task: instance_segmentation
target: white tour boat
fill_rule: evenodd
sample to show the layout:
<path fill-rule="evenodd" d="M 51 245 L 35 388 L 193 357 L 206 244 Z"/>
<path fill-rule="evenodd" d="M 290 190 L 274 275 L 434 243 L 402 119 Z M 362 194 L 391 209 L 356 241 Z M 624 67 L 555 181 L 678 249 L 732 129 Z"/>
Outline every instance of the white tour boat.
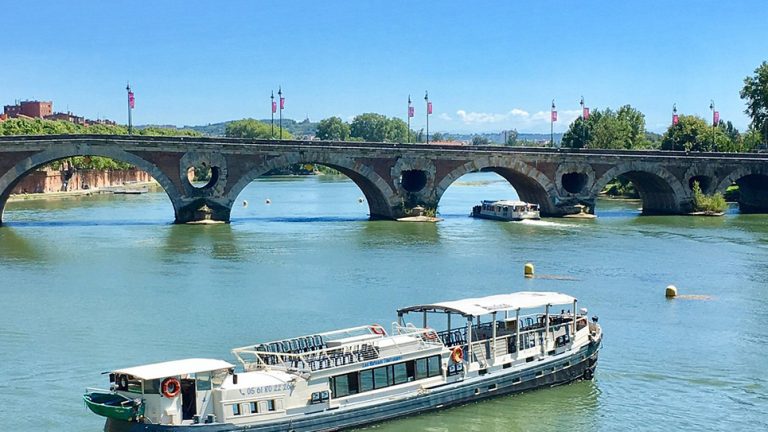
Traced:
<path fill-rule="evenodd" d="M 87 390 L 83 400 L 92 411 L 107 418 L 104 431 L 177 431 L 223 432 L 228 431 L 331 431 L 387 420 L 496 396 L 593 378 L 603 335 L 595 317 L 589 322 L 586 309 L 578 310 L 576 298 L 557 292 L 519 292 L 415 306 L 398 309 L 398 321 L 392 324 L 390 332 L 375 324 L 246 346 L 232 350 L 241 367 L 222 360 L 188 359 L 114 370 L 110 374 L 110 390 Z M 416 327 L 405 319 L 415 313 L 421 325 Z"/>
<path fill-rule="evenodd" d="M 540 212 L 538 204 L 529 203 L 521 201 L 503 200 L 483 200 L 481 204 L 473 207 L 472 212 L 469 216 L 480 218 L 508 221 L 535 220 L 540 219 Z"/>

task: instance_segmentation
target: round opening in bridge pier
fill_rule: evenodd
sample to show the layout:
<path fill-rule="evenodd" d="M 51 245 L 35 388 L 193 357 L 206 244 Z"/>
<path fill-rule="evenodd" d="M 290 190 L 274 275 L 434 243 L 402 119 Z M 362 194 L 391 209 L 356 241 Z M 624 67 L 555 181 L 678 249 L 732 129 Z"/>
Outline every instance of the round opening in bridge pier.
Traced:
<path fill-rule="evenodd" d="M 710 177 L 706 176 L 694 176 L 689 179 L 688 183 L 689 189 L 693 191 L 694 183 L 698 181 L 701 191 L 706 193 L 710 188 L 712 181 Z"/>
<path fill-rule="evenodd" d="M 570 193 L 579 193 L 583 191 L 587 184 L 588 180 L 588 175 L 583 173 L 573 172 L 563 174 L 561 179 L 562 185 L 565 190 Z"/>
<path fill-rule="evenodd" d="M 427 182 L 427 175 L 424 171 L 420 170 L 406 170 L 401 173 L 400 181 L 402 186 L 406 191 L 411 192 L 417 192 L 421 190 L 426 186 Z"/>
<path fill-rule="evenodd" d="M 187 168 L 187 178 L 192 186 L 198 189 L 207 189 L 213 187 L 218 180 L 220 173 L 219 167 L 214 166 L 210 166 L 204 162 L 196 166 L 191 166 Z"/>

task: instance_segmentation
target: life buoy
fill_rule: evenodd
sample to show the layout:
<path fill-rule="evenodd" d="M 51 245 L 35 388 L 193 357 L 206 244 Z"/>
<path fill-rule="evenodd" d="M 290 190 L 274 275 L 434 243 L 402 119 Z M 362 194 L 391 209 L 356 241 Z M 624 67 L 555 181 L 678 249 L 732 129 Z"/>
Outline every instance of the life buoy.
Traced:
<path fill-rule="evenodd" d="M 369 326 L 370 331 L 374 334 L 379 335 L 385 335 L 385 330 L 380 325 L 376 324 Z"/>
<path fill-rule="evenodd" d="M 162 395 L 168 398 L 172 398 L 178 395 L 181 389 L 181 385 L 178 379 L 172 377 L 164 379 L 161 384 L 161 389 Z"/>
<path fill-rule="evenodd" d="M 462 347 L 458 346 L 454 348 L 453 348 L 451 352 L 451 360 L 455 363 L 459 363 L 463 361 L 463 352 Z"/>
<path fill-rule="evenodd" d="M 438 337 L 437 333 L 435 331 L 431 330 L 427 332 L 424 335 L 427 340 L 436 340 Z"/>

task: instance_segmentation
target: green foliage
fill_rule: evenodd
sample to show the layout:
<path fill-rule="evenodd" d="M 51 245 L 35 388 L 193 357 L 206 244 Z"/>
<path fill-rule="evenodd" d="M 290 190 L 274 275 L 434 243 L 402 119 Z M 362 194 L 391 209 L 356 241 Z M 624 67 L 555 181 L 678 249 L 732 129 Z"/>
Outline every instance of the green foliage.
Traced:
<path fill-rule="evenodd" d="M 472 145 L 477 145 L 475 146 L 482 145 L 488 145 L 490 144 L 490 140 L 486 137 L 481 135 L 475 135 L 472 139 Z"/>
<path fill-rule="evenodd" d="M 401 119 L 394 117 L 388 118 L 383 115 L 375 113 L 365 113 L 355 117 L 350 126 L 350 134 L 354 140 L 359 140 L 375 142 L 396 142 L 403 143 L 408 141 L 408 131 L 407 124 Z M 418 143 L 421 134 L 411 132 L 411 141 L 415 136 Z"/>
<path fill-rule="evenodd" d="M 518 137 L 519 135 L 517 130 L 516 129 L 512 129 L 512 130 L 507 131 L 506 137 L 506 141 L 504 144 L 508 146 L 514 146 L 518 144 Z"/>
<path fill-rule="evenodd" d="M 763 145 L 768 145 L 768 62 L 764 61 L 760 66 L 755 69 L 754 76 L 749 76 L 744 79 L 744 86 L 740 92 L 741 99 L 746 100 L 747 106 L 745 113 L 751 117 L 751 129 L 760 133 Z"/>
<path fill-rule="evenodd" d="M 661 150 L 692 151 L 703 152 L 720 150 L 727 151 L 731 146 L 731 142 L 723 128 L 713 128 L 707 121 L 700 117 L 688 115 L 681 115 L 677 125 L 670 125 L 662 138 Z"/>
<path fill-rule="evenodd" d="M 330 117 L 319 122 L 316 134 L 317 138 L 322 140 L 345 141 L 349 140 L 350 136 L 350 126 L 338 117 Z"/>
<path fill-rule="evenodd" d="M 272 139 L 279 138 L 279 129 L 276 125 L 274 128 L 274 137 L 272 134 L 272 128 L 270 124 L 267 124 L 251 118 L 229 122 L 226 126 L 225 133 L 225 137 L 236 138 L 261 139 Z M 294 135 L 283 129 L 282 138 L 285 139 L 292 139 Z"/>
<path fill-rule="evenodd" d="M 562 147 L 579 148 L 627 149 L 649 148 L 650 144 L 646 138 L 644 114 L 629 105 L 624 105 L 616 113 L 609 108 L 602 111 L 595 109 L 586 121 L 580 117 L 570 125 L 562 140 Z"/>
<path fill-rule="evenodd" d="M 628 179 L 620 177 L 613 180 L 607 184 L 601 193 L 613 197 L 620 197 L 636 199 L 640 197 L 639 193 Z"/>
<path fill-rule="evenodd" d="M 724 212 L 727 207 L 727 204 L 722 194 L 718 193 L 711 195 L 705 195 L 701 189 L 698 181 L 694 181 L 693 188 L 693 193 L 694 197 L 693 204 L 693 212 L 720 213 Z"/>

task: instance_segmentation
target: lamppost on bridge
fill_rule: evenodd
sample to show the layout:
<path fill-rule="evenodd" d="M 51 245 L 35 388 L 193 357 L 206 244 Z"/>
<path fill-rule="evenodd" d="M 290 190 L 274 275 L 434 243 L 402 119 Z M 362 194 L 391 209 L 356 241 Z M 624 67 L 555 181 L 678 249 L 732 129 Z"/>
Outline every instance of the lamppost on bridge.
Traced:
<path fill-rule="evenodd" d="M 676 103 L 673 103 L 673 113 L 672 122 L 673 126 L 678 124 L 679 122 L 679 118 L 677 112 Z"/>
<path fill-rule="evenodd" d="M 589 108 L 585 106 L 584 99 L 581 95 L 580 104 L 582 111 L 582 121 L 583 119 L 582 128 L 582 147 L 585 148 L 587 147 L 586 138 L 587 127 L 586 122 L 589 117 Z"/>
<path fill-rule="evenodd" d="M 554 142 L 553 125 L 557 120 L 557 113 L 556 108 L 555 101 L 553 98 L 551 108 L 551 146 L 554 147 Z"/>
<path fill-rule="evenodd" d="M 276 103 L 274 99 L 274 91 L 272 90 L 270 98 L 271 100 L 271 134 L 270 136 L 273 140 L 274 136 L 274 115 L 276 111 Z"/>
<path fill-rule="evenodd" d="M 282 93 L 281 86 L 279 86 L 278 97 L 279 95 L 279 110 L 280 108 L 279 115 L 279 129 L 280 135 L 279 139 L 281 139 L 281 141 L 283 137 L 282 128 L 282 112 L 284 108 L 285 100 Z"/>
<path fill-rule="evenodd" d="M 715 151 L 717 146 L 715 136 L 716 127 L 719 122 L 719 112 L 715 110 L 715 105 L 713 100 L 711 100 L 710 108 L 712 111 L 713 120 L 712 121 L 712 150 Z"/>
<path fill-rule="evenodd" d="M 126 87 L 128 102 L 128 134 L 132 134 L 132 111 L 134 108 L 135 102 L 134 94 L 131 89 L 128 81 Z"/>
<path fill-rule="evenodd" d="M 430 100 L 429 101 L 428 93 L 426 90 L 424 99 L 426 103 L 426 144 L 429 144 L 429 117 L 432 113 L 432 104 Z"/>
<path fill-rule="evenodd" d="M 410 125 L 410 121 L 411 119 L 414 115 L 414 108 L 412 105 L 410 94 L 408 96 L 408 104 L 407 123 L 407 127 L 408 141 L 406 142 L 410 143 L 411 138 L 410 131 L 411 133 Z"/>

